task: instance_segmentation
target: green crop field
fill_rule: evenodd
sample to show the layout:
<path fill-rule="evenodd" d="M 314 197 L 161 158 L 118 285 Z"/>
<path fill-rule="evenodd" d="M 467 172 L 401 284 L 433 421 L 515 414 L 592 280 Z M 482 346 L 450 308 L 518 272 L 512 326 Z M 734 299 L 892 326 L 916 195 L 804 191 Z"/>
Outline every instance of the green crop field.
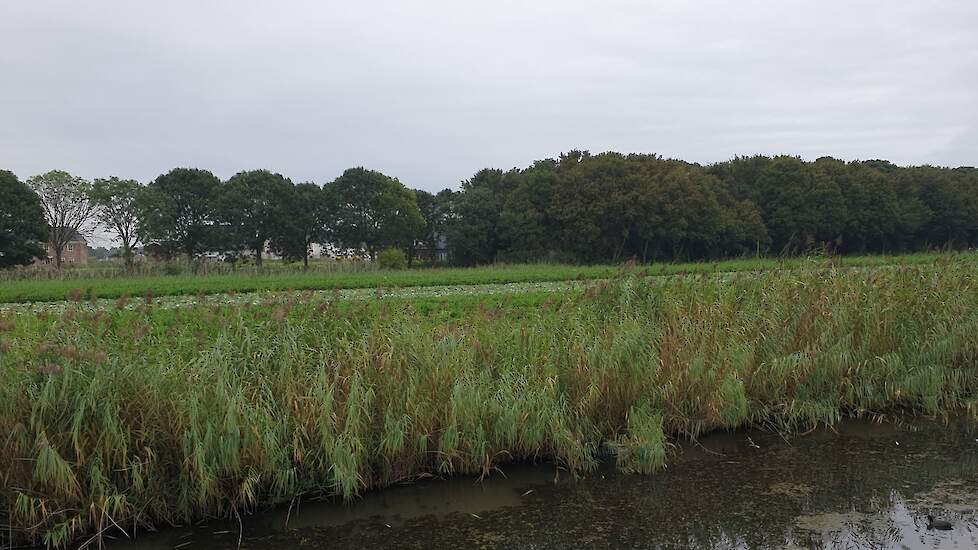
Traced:
<path fill-rule="evenodd" d="M 568 289 L 487 295 L 408 296 L 379 300 L 341 300 L 329 294 L 269 294 L 259 303 L 204 301 L 170 309 L 143 302 L 97 309 L 71 301 L 60 311 L 4 311 L 0 319 L 0 524 L 10 543 L 74 544 L 121 526 L 146 526 L 236 514 L 310 494 L 346 497 L 421 475 L 480 474 L 509 461 L 546 460 L 583 472 L 608 455 L 624 470 L 648 474 L 670 461 L 670 441 L 711 430 L 746 426 L 793 431 L 836 422 L 847 415 L 936 414 L 975 409 L 978 390 L 978 264 L 973 256 L 922 256 L 885 269 L 852 269 L 809 263 L 737 277 L 695 276 L 650 278 L 640 269 Z M 554 270 L 547 267 L 394 273 L 384 276 L 405 278 L 517 276 Z"/>
<path fill-rule="evenodd" d="M 236 274 L 190 275 L 118 277 L 81 277 L 76 275 L 63 279 L 24 279 L 0 281 L 0 303 L 59 301 L 75 296 L 109 299 L 125 296 L 140 297 L 150 293 L 155 296 L 201 295 L 291 290 L 315 290 L 476 285 L 601 279 L 612 276 L 619 268 L 611 266 L 583 266 L 532 264 L 460 268 L 421 269 L 398 271 L 288 271 L 278 268 L 261 273 L 251 272 Z M 790 268 L 809 265 L 812 260 L 804 258 L 785 259 L 752 258 L 710 262 L 688 263 L 666 263 L 637 267 L 647 275 L 750 271 Z M 924 264 L 939 261 L 947 256 L 934 253 L 897 256 L 854 256 L 819 260 L 826 265 L 865 266 Z M 975 257 L 975 253 L 964 253 L 962 257 Z"/>
<path fill-rule="evenodd" d="M 292 290 L 319 290 L 386 287 L 410 287 L 554 281 L 608 277 L 615 272 L 615 268 L 606 266 L 584 266 L 534 265 L 470 268 L 391 271 L 376 271 L 360 273 L 305 273 L 299 272 L 260 274 L 251 273 L 196 276 L 192 275 L 68 280 L 25 280 L 0 283 L 0 302 L 64 301 L 72 293 L 87 297 L 91 295 L 101 298 L 116 298 L 125 295 L 140 297 L 150 292 L 155 296 L 213 294 Z"/>

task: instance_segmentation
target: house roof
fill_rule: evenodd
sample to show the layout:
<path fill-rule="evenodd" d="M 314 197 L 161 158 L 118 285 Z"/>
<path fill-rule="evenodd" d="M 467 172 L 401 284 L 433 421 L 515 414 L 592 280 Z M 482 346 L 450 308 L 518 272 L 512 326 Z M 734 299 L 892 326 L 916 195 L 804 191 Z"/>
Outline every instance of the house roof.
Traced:
<path fill-rule="evenodd" d="M 76 231 L 72 230 L 71 235 L 67 242 L 81 242 L 87 244 L 87 239 L 81 234 Z"/>

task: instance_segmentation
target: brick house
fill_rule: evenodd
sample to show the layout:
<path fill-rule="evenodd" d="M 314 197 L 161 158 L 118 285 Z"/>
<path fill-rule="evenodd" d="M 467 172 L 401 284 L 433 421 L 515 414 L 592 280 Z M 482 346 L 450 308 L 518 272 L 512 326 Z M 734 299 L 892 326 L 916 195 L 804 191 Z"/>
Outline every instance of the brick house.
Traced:
<path fill-rule="evenodd" d="M 89 253 L 87 240 L 84 236 L 76 232 L 74 232 L 71 238 L 64 248 L 62 257 L 64 265 L 86 265 L 88 262 Z M 53 265 L 55 262 L 55 250 L 53 244 L 47 243 L 47 258 L 36 260 L 35 265 Z"/>

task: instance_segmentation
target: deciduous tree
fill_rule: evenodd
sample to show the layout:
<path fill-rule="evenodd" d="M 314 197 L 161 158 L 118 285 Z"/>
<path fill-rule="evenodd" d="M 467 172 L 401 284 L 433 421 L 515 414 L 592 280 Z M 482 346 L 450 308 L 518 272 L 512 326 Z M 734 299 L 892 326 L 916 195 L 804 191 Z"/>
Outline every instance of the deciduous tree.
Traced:
<path fill-rule="evenodd" d="M 146 244 L 168 258 L 183 252 L 192 261 L 201 252 L 223 246 L 219 234 L 219 227 L 215 226 L 215 205 L 221 185 L 220 180 L 207 170 L 184 168 L 177 168 L 156 178 L 139 197 L 139 209 L 140 217 L 138 229 Z"/>
<path fill-rule="evenodd" d="M 392 246 L 407 248 L 424 230 L 424 220 L 418 208 L 414 192 L 395 179 L 378 172 L 361 168 L 353 168 L 346 171 L 326 187 L 327 195 L 336 207 L 335 236 L 346 248 L 364 248 L 373 258 L 381 248 Z"/>
<path fill-rule="evenodd" d="M 78 235 L 89 236 L 96 222 L 96 206 L 90 199 L 91 184 L 84 179 L 59 170 L 55 170 L 30 178 L 27 184 L 40 198 L 42 207 L 50 229 L 48 241 L 54 251 L 56 268 L 62 269 L 64 251 L 68 243 Z"/>
<path fill-rule="evenodd" d="M 304 268 L 308 268 L 309 255 L 313 244 L 327 242 L 332 231 L 334 214 L 334 208 L 325 191 L 315 183 L 302 183 L 296 185 L 290 194 L 286 197 L 287 201 L 283 218 L 272 228 L 270 245 L 274 251 L 285 259 L 291 261 L 302 260 Z"/>
<path fill-rule="evenodd" d="M 456 262 L 465 265 L 470 265 L 494 262 L 499 248 L 499 222 L 501 206 L 497 190 L 503 174 L 500 170 L 484 169 L 463 184 L 463 189 L 454 205 L 457 218 L 447 229 L 447 238 L 453 249 Z"/>
<path fill-rule="evenodd" d="M 49 236 L 49 231 L 40 199 L 32 190 L 9 171 L 0 170 L 0 269 L 21 265 L 28 265 L 36 259 L 47 257 L 43 244 Z"/>
<path fill-rule="evenodd" d="M 137 226 L 139 218 L 139 197 L 143 187 L 136 181 L 129 179 L 120 179 L 114 176 L 107 179 L 97 179 L 93 182 L 90 194 L 90 198 L 96 207 L 96 214 L 100 223 L 107 229 L 116 234 L 121 247 L 126 269 L 131 269 L 133 265 L 133 250 L 137 242 Z"/>
<path fill-rule="evenodd" d="M 296 213 L 296 209 L 288 207 L 301 205 L 290 204 L 290 196 L 293 191 L 293 185 L 290 180 L 279 174 L 264 170 L 242 171 L 232 177 L 222 187 L 217 204 L 218 217 L 225 229 L 231 248 L 240 248 L 252 252 L 257 266 L 262 266 L 264 248 L 277 228 L 286 223 L 289 215 Z"/>

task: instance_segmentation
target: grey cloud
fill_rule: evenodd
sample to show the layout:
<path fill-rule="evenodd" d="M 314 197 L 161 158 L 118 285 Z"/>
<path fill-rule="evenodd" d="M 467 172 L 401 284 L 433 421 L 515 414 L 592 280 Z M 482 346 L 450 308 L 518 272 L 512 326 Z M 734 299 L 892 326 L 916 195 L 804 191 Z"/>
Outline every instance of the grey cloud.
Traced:
<path fill-rule="evenodd" d="M 395 175 L 410 186 L 432 190 L 456 184 L 484 166 L 517 167 L 573 148 L 650 152 L 701 162 L 720 161 L 737 154 L 790 152 L 812 158 L 826 154 L 848 159 L 882 157 L 904 164 L 978 165 L 978 4 L 970 0 L 938 2 L 625 2 L 189 2 L 32 2 L 5 2 L 0 9 L 0 165 L 24 177 L 57 167 L 88 177 L 115 175 L 148 180 L 176 165 L 199 166 L 226 177 L 241 169 L 267 167 L 299 180 L 330 181 L 348 166 L 364 165 Z"/>

